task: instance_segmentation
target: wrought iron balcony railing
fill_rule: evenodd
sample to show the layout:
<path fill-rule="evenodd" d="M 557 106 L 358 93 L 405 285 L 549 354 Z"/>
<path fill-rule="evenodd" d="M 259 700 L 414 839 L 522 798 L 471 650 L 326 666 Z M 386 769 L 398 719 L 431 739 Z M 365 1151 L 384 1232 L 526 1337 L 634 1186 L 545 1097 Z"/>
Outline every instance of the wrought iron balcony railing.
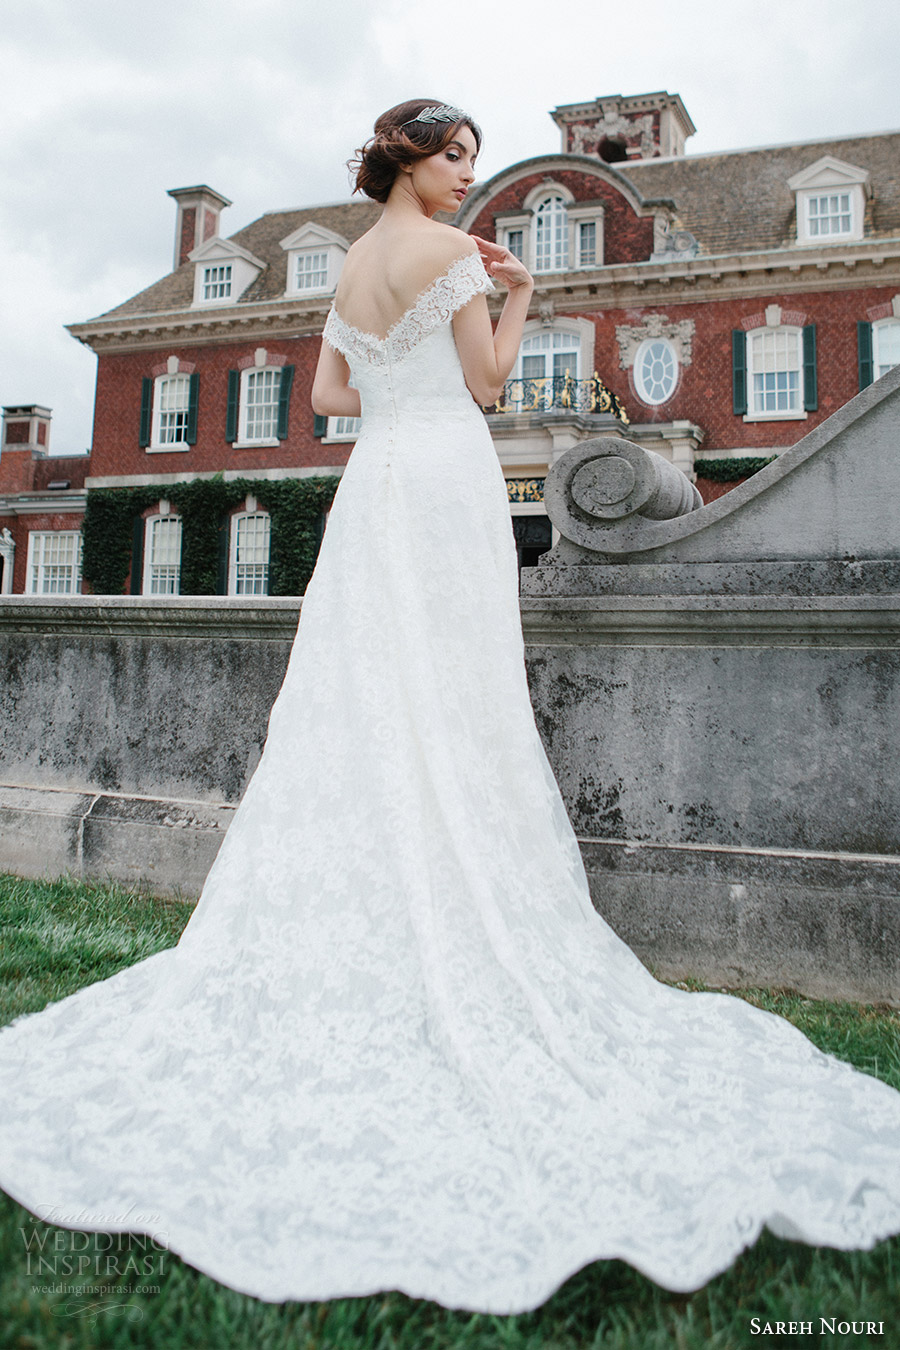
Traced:
<path fill-rule="evenodd" d="M 492 405 L 486 406 L 484 412 L 491 413 L 579 412 L 598 414 L 612 414 L 625 426 L 630 422 L 619 398 L 607 388 L 596 372 L 590 379 L 576 380 L 568 375 L 548 377 L 511 379 L 505 383 L 501 397 Z"/>

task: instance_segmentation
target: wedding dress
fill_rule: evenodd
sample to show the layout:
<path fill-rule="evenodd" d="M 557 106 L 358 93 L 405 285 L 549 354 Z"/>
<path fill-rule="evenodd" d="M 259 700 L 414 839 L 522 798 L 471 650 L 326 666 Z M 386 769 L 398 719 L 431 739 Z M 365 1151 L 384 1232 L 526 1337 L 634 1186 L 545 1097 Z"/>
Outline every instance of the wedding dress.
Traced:
<path fill-rule="evenodd" d="M 455 310 L 491 285 L 476 254 L 457 260 L 382 339 L 350 327 L 332 310 L 324 336 L 348 361 L 364 407 L 364 426 L 338 490 L 263 756 L 179 944 L 0 1032 L 0 1181 L 27 1208 L 76 1229 L 148 1231 L 216 1280 L 268 1301 L 326 1299 L 394 1288 L 450 1306 L 503 1314 L 537 1307 L 571 1274 L 596 1258 L 623 1258 L 667 1288 L 691 1291 L 725 1268 L 762 1228 L 817 1244 L 860 1249 L 900 1229 L 900 1093 L 820 1052 L 785 1021 L 729 996 L 680 992 L 657 983 L 592 908 L 578 847 L 535 727 L 524 672 L 514 548 L 502 473 L 485 422 L 466 389 L 450 323 Z"/>

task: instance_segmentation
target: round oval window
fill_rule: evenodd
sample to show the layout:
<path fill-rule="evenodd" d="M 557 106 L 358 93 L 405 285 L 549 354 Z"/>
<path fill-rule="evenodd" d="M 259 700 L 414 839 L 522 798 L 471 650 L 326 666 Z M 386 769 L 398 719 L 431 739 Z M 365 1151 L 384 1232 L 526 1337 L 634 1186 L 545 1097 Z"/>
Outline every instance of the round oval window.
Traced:
<path fill-rule="evenodd" d="M 665 338 L 651 338 L 642 342 L 637 351 L 634 364 L 634 377 L 636 392 L 643 402 L 654 406 L 666 402 L 674 391 L 678 375 L 678 363 L 673 345 Z"/>

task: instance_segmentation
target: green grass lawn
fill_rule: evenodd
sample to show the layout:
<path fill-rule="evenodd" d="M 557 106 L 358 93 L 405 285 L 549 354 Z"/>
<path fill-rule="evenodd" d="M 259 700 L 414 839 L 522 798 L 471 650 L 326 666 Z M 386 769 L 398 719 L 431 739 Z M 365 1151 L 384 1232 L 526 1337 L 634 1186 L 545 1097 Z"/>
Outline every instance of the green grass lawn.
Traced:
<path fill-rule="evenodd" d="M 56 1256 L 77 1253 L 79 1234 L 42 1224 L 0 1192 L 0 1349 L 152 1347 L 156 1350 L 209 1347 L 218 1350 L 475 1350 L 572 1350 L 580 1346 L 615 1350 L 722 1350 L 750 1346 L 900 1346 L 900 1237 L 867 1252 L 839 1253 L 778 1240 L 766 1234 L 726 1272 L 693 1296 L 669 1294 L 619 1261 L 596 1262 L 573 1277 L 535 1313 L 504 1318 L 459 1312 L 394 1293 L 315 1304 L 266 1304 L 226 1289 L 168 1253 L 157 1255 L 149 1276 L 122 1275 L 120 1295 L 105 1292 L 98 1306 L 76 1275 L 53 1277 L 63 1288 L 47 1294 L 32 1287 L 51 1280 L 29 1273 L 26 1242 L 56 1242 Z M 0 1024 L 177 942 L 192 905 L 115 885 L 29 882 L 0 876 Z M 741 996 L 788 1018 L 822 1048 L 900 1088 L 900 1014 L 888 1008 L 812 1001 L 796 995 L 755 990 Z M 883 1323 L 884 1335 L 820 1334 L 819 1318 Z M 752 1317 L 768 1323 L 813 1322 L 813 1335 L 752 1335 Z"/>

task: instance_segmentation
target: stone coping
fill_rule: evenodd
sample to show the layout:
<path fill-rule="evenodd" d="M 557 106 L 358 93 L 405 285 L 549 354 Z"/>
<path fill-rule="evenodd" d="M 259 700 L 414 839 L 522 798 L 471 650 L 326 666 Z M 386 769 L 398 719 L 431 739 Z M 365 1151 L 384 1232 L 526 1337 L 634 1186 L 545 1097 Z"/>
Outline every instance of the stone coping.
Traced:
<path fill-rule="evenodd" d="M 523 596 L 520 604 L 526 645 L 735 645 L 891 647 L 900 645 L 900 594 L 865 595 L 622 595 Z M 302 601 L 296 598 L 225 597 L 50 597 L 11 596 L 0 599 L 0 634 L 46 637 L 113 637 L 242 640 L 292 642 L 295 634 Z"/>
<path fill-rule="evenodd" d="M 301 598 L 198 596 L 57 596 L 5 596 L 0 599 L 0 633 L 45 636 L 176 637 L 196 639 L 248 639 L 266 641 L 293 641 L 301 607 Z"/>

